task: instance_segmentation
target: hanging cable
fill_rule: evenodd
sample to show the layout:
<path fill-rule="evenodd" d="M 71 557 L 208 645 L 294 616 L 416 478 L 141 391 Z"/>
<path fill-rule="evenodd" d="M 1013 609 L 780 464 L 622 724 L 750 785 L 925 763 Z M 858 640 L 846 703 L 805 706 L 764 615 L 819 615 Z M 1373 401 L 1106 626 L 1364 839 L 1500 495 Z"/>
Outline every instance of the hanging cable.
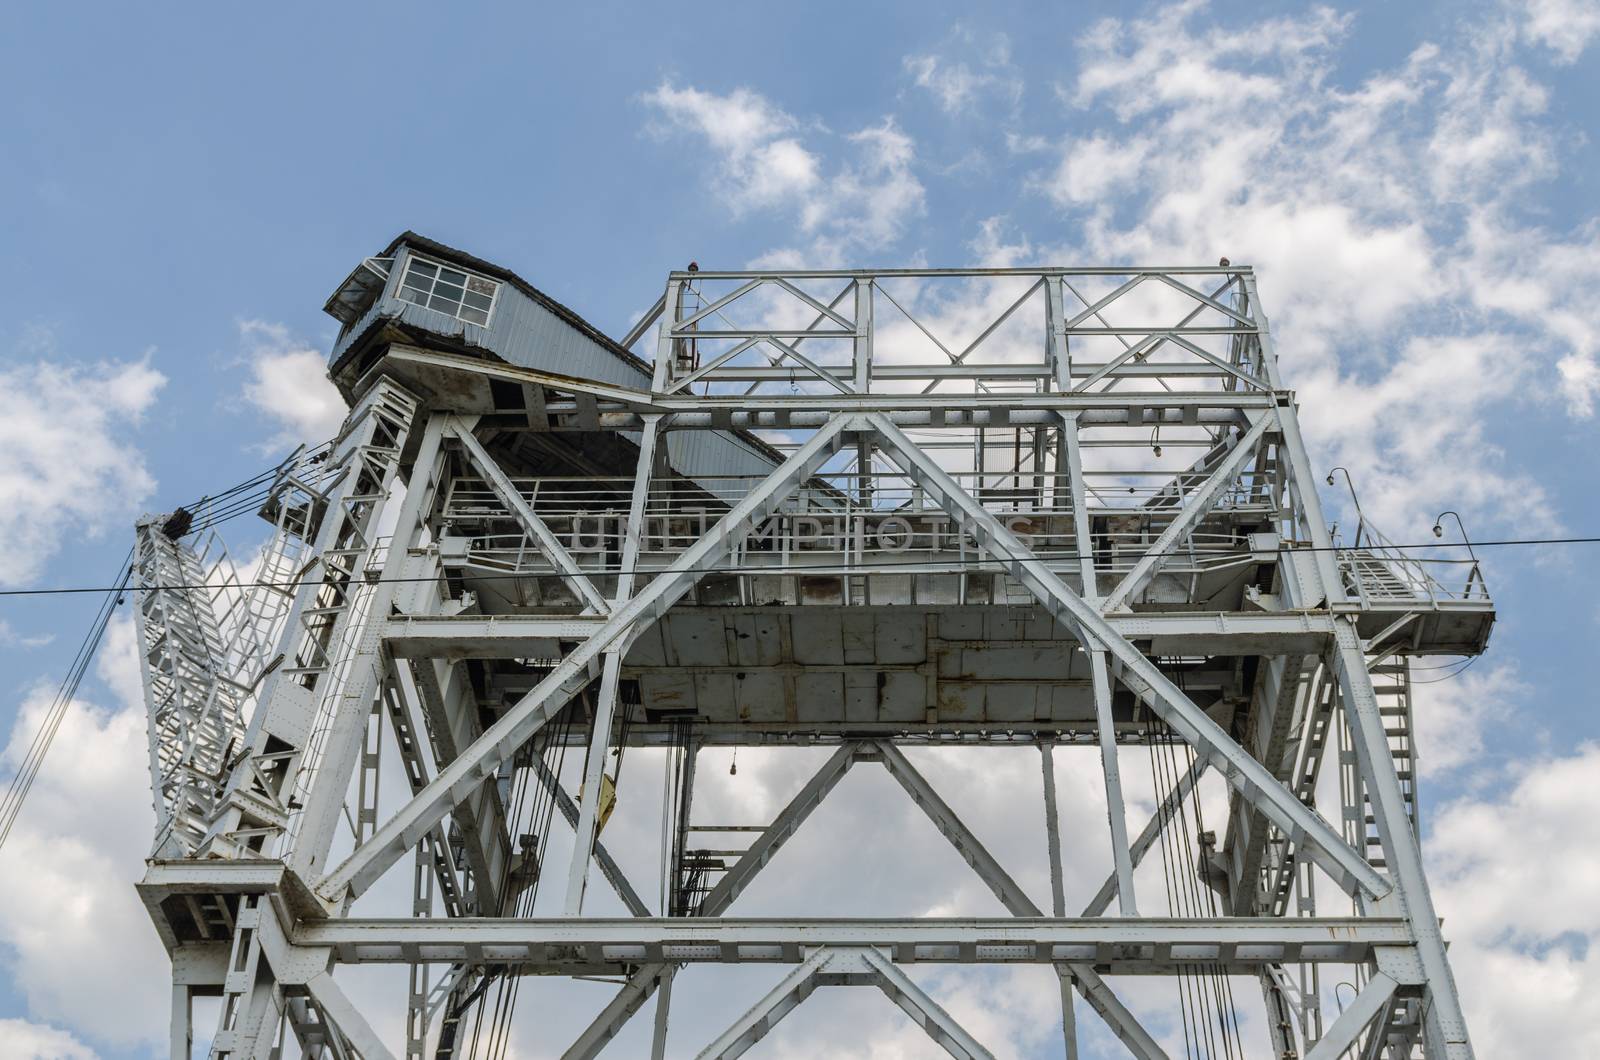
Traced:
<path fill-rule="evenodd" d="M 1186 1054 L 1194 1060 L 1242 1060 L 1244 1052 L 1237 1010 L 1230 979 L 1219 962 L 1180 963 L 1177 976 Z M 1163 867 L 1169 910 L 1178 917 L 1217 916 L 1216 893 L 1204 879 L 1205 830 L 1198 786 L 1190 794 L 1194 802 L 1194 828 L 1191 832 L 1187 797 L 1168 807 L 1164 798 L 1158 805 Z M 1177 738 L 1165 721 L 1151 714 L 1147 740 L 1153 780 L 1158 792 L 1174 790 L 1182 775 L 1194 765 L 1194 749 Z M 1181 689 L 1185 684 L 1182 660 L 1165 660 Z"/>
<path fill-rule="evenodd" d="M 95 616 L 47 710 L 23 760 L 0 802 L 0 848 L 3 848 L 80 684 L 101 643 L 112 616 L 132 575 L 132 549 L 122 563 L 123 576 L 107 594 Z"/>
<path fill-rule="evenodd" d="M 1157 804 L 1157 813 L 1160 821 L 1159 834 L 1164 886 L 1169 913 L 1176 914 L 1178 905 L 1173 877 L 1175 854 L 1172 850 L 1172 834 L 1171 821 L 1175 806 L 1168 805 L 1169 800 L 1160 799 Z M 1191 991 L 1184 965 L 1177 966 L 1177 979 L 1180 1019 L 1184 1037 L 1186 1060 L 1195 1060 L 1197 1041 L 1191 1010 Z M 1157 748 L 1158 717 L 1151 713 L 1146 747 L 1150 755 L 1153 785 L 1158 792 L 1166 789 L 1163 769 Z"/>

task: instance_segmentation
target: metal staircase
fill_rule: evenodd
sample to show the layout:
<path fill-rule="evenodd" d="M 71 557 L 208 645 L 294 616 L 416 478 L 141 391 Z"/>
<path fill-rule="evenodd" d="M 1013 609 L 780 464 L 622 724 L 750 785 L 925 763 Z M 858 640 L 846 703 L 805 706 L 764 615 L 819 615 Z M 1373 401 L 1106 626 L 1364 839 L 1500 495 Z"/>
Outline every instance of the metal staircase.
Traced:
<path fill-rule="evenodd" d="M 1391 655 L 1369 660 L 1369 670 L 1388 742 L 1414 836 L 1418 834 L 1415 761 L 1412 742 L 1413 722 L 1409 660 Z M 1369 795 L 1361 781 L 1347 725 L 1340 724 L 1340 783 L 1346 839 L 1364 852 L 1369 863 L 1378 869 L 1387 867 Z"/>

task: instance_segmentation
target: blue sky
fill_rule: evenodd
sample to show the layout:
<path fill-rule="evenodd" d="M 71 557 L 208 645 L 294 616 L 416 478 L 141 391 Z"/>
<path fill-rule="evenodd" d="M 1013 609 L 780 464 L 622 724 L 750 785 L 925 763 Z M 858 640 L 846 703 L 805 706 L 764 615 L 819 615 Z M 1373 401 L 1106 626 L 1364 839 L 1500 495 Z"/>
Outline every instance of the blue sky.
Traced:
<path fill-rule="evenodd" d="M 235 483 L 330 421 L 313 372 L 335 329 L 319 307 L 350 267 L 408 227 L 511 268 L 615 335 L 656 298 L 669 267 L 776 262 L 848 265 L 1249 261 L 1257 265 L 1287 378 L 1300 389 L 1318 466 L 1349 465 L 1369 511 L 1394 540 L 1422 541 L 1440 509 L 1458 509 L 1476 538 L 1596 533 L 1594 405 L 1600 401 L 1600 321 L 1591 300 L 1600 276 L 1599 7 L 1590 0 L 1534 0 L 1526 4 L 1202 5 L 863 4 L 682 6 L 278 5 L 250 12 L 123 5 L 16 5 L 0 20 L 0 380 L 6 386 L 0 478 L 1 583 L 8 587 L 101 583 L 126 551 L 132 517 Z M 1595 866 L 1556 886 L 1539 914 L 1498 897 L 1548 842 L 1600 843 L 1579 780 L 1600 764 L 1593 692 L 1580 669 L 1600 628 L 1592 548 L 1484 550 L 1501 618 L 1488 658 L 1425 693 L 1423 792 L 1445 915 L 1461 925 L 1455 952 L 1486 1043 L 1544 1039 L 1554 1052 L 1600 1052 L 1600 961 L 1588 954 L 1600 920 L 1582 888 L 1600 885 Z M 0 1016 L 55 1030 L 107 1055 L 145 1055 L 150 1020 L 120 1032 L 90 989 L 74 999 L 69 954 L 88 931 L 83 910 L 60 909 L 75 924 L 55 949 L 15 909 L 0 916 Z M 39 688 L 59 679 L 93 606 L 82 598 L 0 600 L 0 720 L 25 745 Z M 89 679 L 78 737 L 108 794 L 137 781 L 142 747 L 124 675 L 107 665 Z M 124 871 L 95 855 L 97 828 L 65 772 L 45 772 L 32 838 L 62 874 Z M 29 895 L 10 847 L 0 862 L 0 905 Z M 1549 983 L 1540 997 L 1491 998 L 1488 983 Z M 143 924 L 118 924 L 116 937 L 137 950 Z M 1046 1048 L 1017 1032 L 1020 1056 Z M 109 761 L 133 746 L 132 773 Z M 1342 490 L 1324 493 L 1347 521 Z"/>

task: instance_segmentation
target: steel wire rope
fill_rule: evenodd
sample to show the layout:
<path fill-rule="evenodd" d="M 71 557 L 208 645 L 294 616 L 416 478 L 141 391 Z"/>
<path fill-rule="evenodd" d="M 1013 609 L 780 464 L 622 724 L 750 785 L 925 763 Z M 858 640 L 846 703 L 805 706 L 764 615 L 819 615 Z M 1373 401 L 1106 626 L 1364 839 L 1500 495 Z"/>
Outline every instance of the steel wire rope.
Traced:
<path fill-rule="evenodd" d="M 131 549 L 123 564 L 124 574 L 117 586 L 109 590 L 101 604 L 31 742 L 23 760 L 0 802 L 0 849 L 4 846 L 80 684 L 102 640 L 111 618 L 131 577 L 130 562 L 134 553 Z"/>
<path fill-rule="evenodd" d="M 1233 1042 L 1240 1057 L 1244 1056 L 1242 1033 L 1239 1027 L 1238 1009 L 1233 992 L 1232 978 L 1219 970 L 1218 982 L 1225 996 L 1229 1022 L 1224 1024 L 1225 1037 L 1231 1029 Z M 1198 788 L 1195 789 L 1194 802 L 1197 833 L 1203 837 L 1206 833 L 1203 812 L 1203 803 Z M 1220 916 L 1215 888 L 1208 886 L 1204 889 L 1208 915 L 1214 918 Z M 1188 767 L 1192 767 L 1196 759 L 1194 747 L 1186 743 L 1184 747 Z"/>
<path fill-rule="evenodd" d="M 1176 855 L 1171 848 L 1171 819 L 1175 807 L 1168 805 L 1167 799 L 1157 799 L 1157 813 L 1161 823 L 1159 831 L 1163 879 L 1169 913 L 1177 913 L 1177 902 L 1173 874 Z M 1181 1024 L 1184 1036 L 1186 1059 L 1194 1060 L 1198 1046 L 1198 1028 L 1194 1026 L 1195 1020 L 1191 1018 L 1192 990 L 1182 964 L 1177 964 L 1177 982 Z M 1152 713 L 1150 723 L 1150 738 L 1146 741 L 1151 762 L 1152 779 L 1157 791 L 1163 790 L 1165 781 L 1157 750 L 1157 717 Z"/>
<path fill-rule="evenodd" d="M 1229 1035 L 1229 1015 L 1236 1028 L 1238 1015 L 1219 963 L 1202 962 L 1200 966 L 1209 979 L 1226 1058 L 1235 1056 L 1234 1044 Z M 1211 915 L 1216 916 L 1215 893 L 1197 872 L 1184 874 L 1189 892 L 1191 917 L 1203 915 L 1205 906 L 1209 906 Z M 1189 814 L 1185 811 L 1180 814 L 1180 821 L 1184 850 L 1203 851 L 1200 836 L 1204 832 L 1200 793 L 1197 786 L 1190 797 L 1194 805 L 1195 833 L 1192 837 L 1189 831 Z M 1169 759 L 1170 772 L 1175 781 L 1179 774 L 1178 751 L 1170 729 L 1163 720 L 1163 727 L 1168 731 L 1165 746 Z M 1178 687 L 1187 695 L 1186 678 L 1180 662 L 1174 662 Z M 1194 751 L 1191 745 L 1182 743 L 1186 767 L 1193 767 Z"/>
<path fill-rule="evenodd" d="M 517 915 L 528 918 L 534 914 L 539 886 L 543 877 L 543 869 L 557 797 L 554 785 L 548 786 L 541 784 L 536 794 L 530 824 L 535 827 L 535 841 L 536 853 L 533 860 L 531 885 L 517 896 Z M 511 1023 L 519 996 L 523 977 L 519 975 L 511 977 L 503 1016 L 500 1022 L 500 1037 L 498 1051 L 491 1049 L 490 1060 L 504 1060 L 510 1039 Z M 564 738 L 557 743 L 557 761 L 551 775 L 558 786 L 569 742 Z M 564 729 L 569 733 L 573 723 L 573 711 L 567 710 Z M 546 742 L 539 751 L 542 759 L 550 744 Z"/>
<path fill-rule="evenodd" d="M 517 780 L 511 787 L 511 802 L 504 810 L 510 845 L 505 863 L 502 867 L 496 890 L 497 915 L 504 916 L 506 912 L 506 901 L 511 892 L 514 874 L 513 869 L 521 832 L 519 826 L 522 816 L 528 780 L 528 763 L 537 748 L 549 739 L 549 734 L 541 731 L 524 742 L 513 759 L 513 772 Z M 496 970 L 496 974 L 485 978 L 484 989 L 475 992 L 477 1001 L 472 1038 L 467 1054 L 468 1058 L 476 1058 L 483 1027 L 485 997 L 492 978 L 495 989 L 494 1013 L 490 1020 L 488 1045 L 489 1055 L 493 1055 L 496 1036 L 504 1003 L 509 966 L 502 966 Z M 527 863 L 517 867 L 516 875 L 521 877 L 527 870 Z M 524 849 L 524 856 L 532 852 Z"/>
<path fill-rule="evenodd" d="M 1189 855 L 1195 848 L 1189 828 L 1188 799 L 1175 806 L 1170 821 L 1177 821 L 1171 838 L 1174 860 L 1174 876 L 1177 898 L 1177 914 L 1190 919 L 1199 915 L 1197 866 L 1190 864 Z M 1185 974 L 1194 992 L 1194 1025 L 1204 1033 L 1204 1057 L 1208 1060 L 1218 1060 L 1216 1027 L 1224 1025 L 1214 974 L 1206 962 L 1195 961 L 1189 963 Z M 1163 720 L 1159 726 L 1164 738 L 1152 745 L 1163 764 L 1163 787 L 1176 784 L 1180 775 L 1171 731 Z M 1231 1059 L 1232 1053 L 1224 1030 L 1222 1055 Z M 1200 1042 L 1197 1034 L 1196 1051 L 1200 1052 Z M 1211 1015 L 1217 1017 L 1214 1025 Z"/>
<path fill-rule="evenodd" d="M 1216 990 L 1219 1024 L 1227 1057 L 1243 1056 L 1243 1045 L 1238 1029 L 1238 1014 L 1232 991 L 1231 982 L 1218 962 L 1213 965 L 1213 985 Z M 1190 877 L 1195 896 L 1195 915 L 1217 916 L 1216 891 L 1197 874 Z M 1195 822 L 1194 850 L 1204 850 L 1200 840 L 1205 832 L 1200 788 L 1197 784 L 1191 795 Z M 1192 745 L 1182 742 L 1185 769 L 1192 768 L 1195 762 L 1195 751 Z M 1176 776 L 1178 754 L 1169 735 L 1168 747 L 1173 759 L 1172 768 Z M 1178 673 L 1178 683 L 1181 691 L 1188 695 L 1184 672 L 1180 669 Z M 1183 824 L 1187 830 L 1188 820 L 1186 814 Z"/>
<path fill-rule="evenodd" d="M 1218 962 L 1192 962 L 1186 972 L 1180 967 L 1180 984 L 1187 980 L 1193 992 L 1194 1026 L 1203 1029 L 1206 1060 L 1216 1060 L 1219 1034 L 1223 1060 L 1244 1056 L 1239 1032 L 1237 1008 L 1229 980 Z M 1199 871 L 1185 871 L 1188 852 L 1204 849 L 1197 842 L 1204 831 L 1199 789 L 1193 791 L 1195 832 L 1191 834 L 1187 798 L 1174 807 L 1162 832 L 1164 845 L 1170 838 L 1171 878 L 1169 885 L 1169 903 L 1180 916 L 1201 917 L 1207 909 L 1216 916 L 1216 896 L 1207 883 L 1203 884 Z M 1159 790 L 1175 790 L 1181 771 L 1172 731 L 1162 718 L 1151 718 L 1151 733 L 1163 738 L 1150 740 L 1150 752 Z M 1193 767 L 1194 749 L 1185 743 L 1183 749 L 1189 767 Z M 1186 691 L 1186 681 L 1182 669 L 1175 670 L 1178 686 Z M 1216 1023 L 1200 1015 L 1210 1008 Z M 1201 1049 L 1200 1035 L 1195 1033 L 1195 1050 Z M 1168 859 L 1169 848 L 1163 845 L 1164 865 Z M 1181 666 L 1181 660 L 1168 660 L 1168 665 Z M 1203 863 L 1194 867 L 1203 870 Z"/>

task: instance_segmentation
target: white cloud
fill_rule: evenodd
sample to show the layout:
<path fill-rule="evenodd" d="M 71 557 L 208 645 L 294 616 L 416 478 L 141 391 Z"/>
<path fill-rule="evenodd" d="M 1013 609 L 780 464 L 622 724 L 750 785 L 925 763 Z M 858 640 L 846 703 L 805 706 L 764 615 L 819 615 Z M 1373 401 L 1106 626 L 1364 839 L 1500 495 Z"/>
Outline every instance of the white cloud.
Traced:
<path fill-rule="evenodd" d="M 145 359 L 134 362 L 106 362 L 78 365 L 46 360 L 0 366 L 0 390 L 9 396 L 6 414 L 0 418 L 0 512 L 0 535 L 8 543 L 0 558 L 0 584 L 16 585 L 34 578 L 74 532 L 97 536 L 110 527 L 122 528 L 156 486 L 141 453 L 132 443 L 132 435 L 167 379 Z"/>
<path fill-rule="evenodd" d="M 1559 61 L 1566 63 L 1574 62 L 1600 30 L 1600 3 L 1595 0 L 1529 0 L 1521 6 L 1523 16 L 1523 31 L 1530 40 L 1546 46 L 1554 51 Z"/>
<path fill-rule="evenodd" d="M 1447 805 L 1437 814 L 1426 848 L 1437 905 L 1452 943 L 1452 960 L 1480 1056 L 1600 1056 L 1600 902 L 1600 816 L 1593 811 L 1593 778 L 1600 773 L 1600 746 L 1589 744 L 1572 754 L 1526 763 L 1504 797 L 1469 798 Z"/>
<path fill-rule="evenodd" d="M 950 54 L 931 53 L 905 56 L 901 64 L 917 87 L 927 91 L 945 113 L 953 115 L 974 111 L 982 97 L 993 97 L 1013 107 L 1020 101 L 1025 85 L 1012 61 L 1010 39 L 1003 33 L 993 33 L 982 37 L 965 25 L 957 24 L 948 35 L 942 49 Z"/>
<path fill-rule="evenodd" d="M 85 1037 L 120 1047 L 157 1042 L 166 1030 L 168 961 L 133 885 L 141 877 L 154 826 L 142 704 L 131 620 L 121 616 L 113 624 L 96 671 L 122 702 L 110 709 L 80 699 L 71 703 L 0 856 L 0 962 L 34 1017 L 60 1024 Z M 52 698 L 54 690 L 40 685 L 25 695 L 0 763 L 8 777 L 19 766 Z"/>
<path fill-rule="evenodd" d="M 680 88 L 666 81 L 642 98 L 667 120 L 664 132 L 673 129 L 700 134 L 720 157 L 721 181 L 738 209 L 780 205 L 812 190 L 818 182 L 818 159 L 793 136 L 800 123 L 759 94 L 742 87 L 722 96 L 692 87 Z"/>
<path fill-rule="evenodd" d="M 19 634 L 8 621 L 0 618 L 0 646 L 17 646 L 27 649 L 31 649 L 45 646 L 53 642 L 56 636 L 52 633 L 28 635 Z"/>
<path fill-rule="evenodd" d="M 242 393 L 247 401 L 282 427 L 269 443 L 275 446 L 322 442 L 336 434 L 349 409 L 328 376 L 325 354 L 295 339 L 284 325 L 249 319 L 238 324 L 250 375 Z"/>
<path fill-rule="evenodd" d="M 1062 204 L 1089 202 L 1114 194 L 1126 192 L 1131 181 L 1137 177 L 1143 160 L 1151 145 L 1141 138 L 1114 139 L 1098 135 L 1089 139 L 1074 142 L 1064 150 L 1056 174 L 1044 184 L 1047 192 Z"/>
<path fill-rule="evenodd" d="M 906 71 L 912 75 L 916 84 L 932 93 L 945 111 L 953 113 L 965 110 L 973 101 L 980 90 L 993 82 L 993 75 L 976 74 L 963 62 L 948 63 L 933 55 L 907 56 L 903 63 Z"/>
<path fill-rule="evenodd" d="M 924 187 L 915 173 L 916 145 L 892 117 L 840 137 L 820 127 L 808 128 L 762 95 L 742 87 L 724 95 L 665 82 L 642 98 L 666 121 L 653 129 L 659 136 L 677 132 L 700 136 L 716 155 L 717 187 L 737 217 L 757 208 L 795 216 L 807 243 L 771 251 L 759 259 L 767 264 L 832 265 L 850 252 L 898 240 L 908 221 L 924 211 Z M 802 141 L 802 133 L 840 147 L 840 159 L 830 166 L 824 156 Z"/>
<path fill-rule="evenodd" d="M 1461 662 L 1453 660 L 1448 664 L 1422 662 L 1422 666 L 1444 667 L 1440 669 L 1413 669 L 1413 707 L 1418 770 L 1423 779 L 1432 780 L 1465 766 L 1482 767 L 1486 731 L 1494 725 L 1507 723 L 1518 711 L 1531 689 L 1517 677 L 1514 667 L 1506 663 L 1483 670 L 1476 668 L 1446 679 Z"/>
<path fill-rule="evenodd" d="M 1600 387 L 1600 333 L 1587 302 L 1600 273 L 1600 233 L 1590 224 L 1565 235 L 1527 224 L 1534 193 L 1559 172 L 1556 135 L 1544 120 L 1548 92 L 1522 66 L 1499 15 L 1440 44 L 1421 44 L 1403 61 L 1344 88 L 1333 76 L 1351 17 L 1324 8 L 1229 29 L 1200 16 L 1206 5 L 1192 1 L 1159 9 L 1142 20 L 1104 20 L 1087 35 L 1075 81 L 1061 93 L 1087 129 L 1062 143 L 1055 168 L 1032 179 L 1081 233 L 1045 255 L 1092 261 L 1213 261 L 1223 256 L 1256 266 L 1286 380 L 1303 394 L 1307 432 L 1320 462 L 1352 467 L 1368 514 L 1394 538 L 1425 530 L 1439 508 L 1464 506 L 1470 526 L 1535 514 L 1549 530 L 1560 516 L 1530 475 L 1511 465 L 1481 428 L 1487 413 L 1513 400 L 1536 406 L 1559 394 L 1571 416 L 1589 416 Z"/>
<path fill-rule="evenodd" d="M 67 1032 L 24 1020 L 23 1019 L 0 1019 L 0 1041 L 4 1041 L 7 1056 L 12 1060 L 97 1060 L 97 1054 Z"/>

